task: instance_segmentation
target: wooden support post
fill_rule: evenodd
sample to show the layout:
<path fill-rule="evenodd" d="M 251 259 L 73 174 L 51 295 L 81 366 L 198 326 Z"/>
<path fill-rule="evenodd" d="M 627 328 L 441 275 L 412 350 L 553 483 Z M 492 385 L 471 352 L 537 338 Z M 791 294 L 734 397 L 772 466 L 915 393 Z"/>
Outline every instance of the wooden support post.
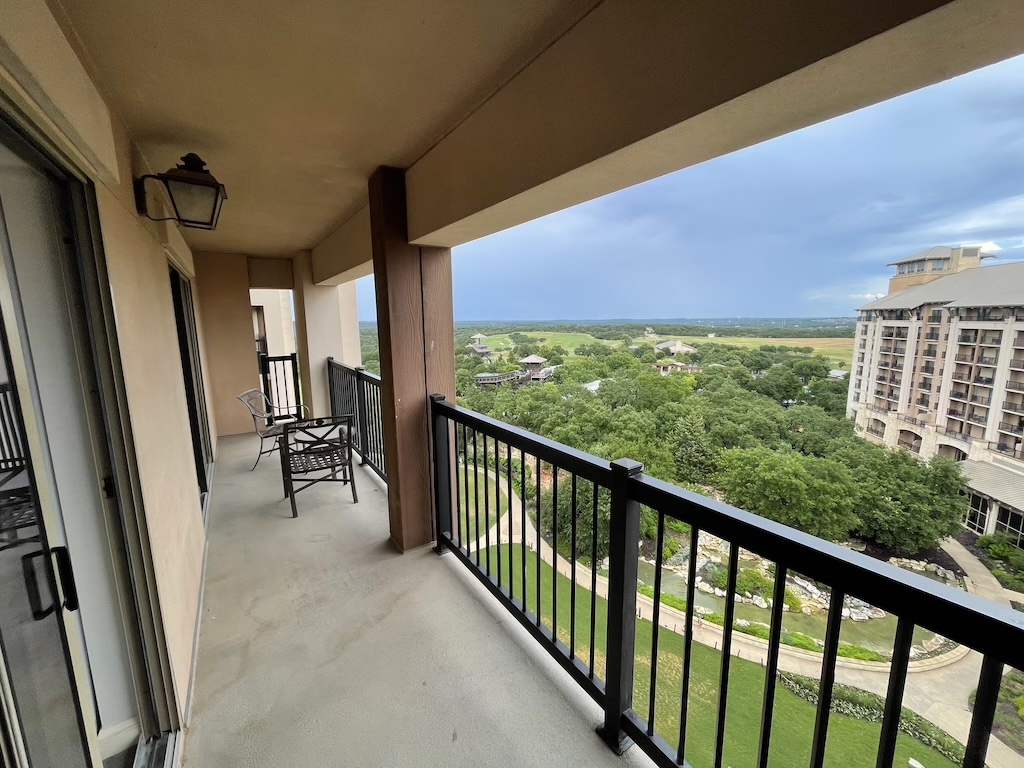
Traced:
<path fill-rule="evenodd" d="M 404 170 L 380 166 L 369 179 L 371 229 L 382 384 L 382 414 L 387 465 L 391 539 L 401 552 L 430 543 L 433 539 L 433 503 L 430 439 L 429 394 L 442 394 L 450 400 L 455 400 L 454 338 L 450 249 L 418 246 L 408 243 Z"/>

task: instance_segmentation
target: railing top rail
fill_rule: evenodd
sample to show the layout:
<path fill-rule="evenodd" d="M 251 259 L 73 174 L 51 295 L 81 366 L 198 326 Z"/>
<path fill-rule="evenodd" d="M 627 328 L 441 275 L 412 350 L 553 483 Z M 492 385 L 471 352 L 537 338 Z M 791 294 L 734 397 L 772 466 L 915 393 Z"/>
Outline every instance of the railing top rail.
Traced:
<path fill-rule="evenodd" d="M 434 399 L 432 405 L 435 414 L 442 414 L 459 423 L 473 428 L 531 454 L 546 462 L 576 474 L 585 479 L 606 486 L 610 485 L 611 465 L 609 461 L 572 448 L 446 401 Z"/>
<path fill-rule="evenodd" d="M 338 361 L 332 357 L 327 357 L 328 366 L 338 368 L 364 379 L 380 383 L 381 378 L 380 376 L 369 372 L 361 367 L 355 367 Z"/>
<path fill-rule="evenodd" d="M 630 480 L 630 495 L 642 504 L 794 570 L 807 577 L 862 599 L 869 603 L 981 652 L 992 654 L 1019 668 L 1024 664 L 1024 643 L 1020 642 L 1024 627 L 1024 613 L 997 605 L 975 595 L 964 592 L 778 523 L 645 475 Z"/>

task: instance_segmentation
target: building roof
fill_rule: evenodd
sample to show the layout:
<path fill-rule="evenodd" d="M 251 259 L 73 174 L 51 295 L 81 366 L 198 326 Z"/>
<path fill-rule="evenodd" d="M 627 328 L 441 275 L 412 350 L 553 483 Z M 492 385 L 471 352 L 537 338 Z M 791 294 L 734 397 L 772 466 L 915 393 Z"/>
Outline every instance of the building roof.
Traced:
<path fill-rule="evenodd" d="M 655 349 L 664 349 L 682 347 L 695 351 L 697 350 L 690 345 L 678 340 L 670 340 L 655 345 Z"/>
<path fill-rule="evenodd" d="M 931 304 L 942 304 L 951 307 L 973 307 L 1024 306 L 1024 261 L 997 265 L 977 267 L 941 277 L 930 282 L 908 288 L 888 295 L 861 307 L 861 310 L 909 309 Z"/>
<path fill-rule="evenodd" d="M 1015 471 L 1001 465 L 990 462 L 966 460 L 960 463 L 968 480 L 967 485 L 972 489 L 1001 503 L 1024 512 L 1024 473 Z"/>
<path fill-rule="evenodd" d="M 834 379 L 842 379 L 847 377 L 848 371 L 840 369 L 833 369 L 829 371 L 828 377 Z"/>
<path fill-rule="evenodd" d="M 519 360 L 518 362 L 522 364 L 539 364 L 546 363 L 547 359 L 535 354 L 534 355 L 530 355 Z"/>
<path fill-rule="evenodd" d="M 473 335 L 469 338 L 474 339 L 487 339 L 486 335 L 479 333 Z"/>
<path fill-rule="evenodd" d="M 946 246 L 935 246 L 910 256 L 890 263 L 886 266 L 895 266 L 906 263 L 914 262 L 926 259 L 951 259 L 953 248 Z M 980 259 L 993 258 L 997 258 L 994 254 L 979 252 Z"/>
<path fill-rule="evenodd" d="M 491 352 L 490 348 L 485 345 L 481 344 L 471 344 L 473 343 L 467 345 L 467 347 L 480 354 L 490 354 Z"/>

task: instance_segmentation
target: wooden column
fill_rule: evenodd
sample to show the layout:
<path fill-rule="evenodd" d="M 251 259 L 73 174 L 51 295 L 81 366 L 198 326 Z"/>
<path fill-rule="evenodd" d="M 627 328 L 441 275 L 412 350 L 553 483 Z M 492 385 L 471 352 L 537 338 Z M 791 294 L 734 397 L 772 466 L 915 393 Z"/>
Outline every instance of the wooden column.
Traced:
<path fill-rule="evenodd" d="M 417 246 L 408 243 L 404 170 L 380 166 L 369 179 L 370 215 L 382 383 L 382 411 L 387 468 L 391 540 L 402 552 L 433 541 L 433 522 L 429 430 L 429 394 L 439 393 L 454 401 L 455 393 L 453 311 L 450 249 Z"/>

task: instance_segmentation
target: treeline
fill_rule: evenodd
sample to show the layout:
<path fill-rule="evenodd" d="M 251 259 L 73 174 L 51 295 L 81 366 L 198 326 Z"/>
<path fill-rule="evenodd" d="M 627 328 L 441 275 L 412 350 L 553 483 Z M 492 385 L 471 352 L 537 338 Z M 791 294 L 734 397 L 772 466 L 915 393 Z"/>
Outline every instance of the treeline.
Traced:
<path fill-rule="evenodd" d="M 652 368 L 650 349 L 595 350 L 593 355 L 566 359 L 549 385 L 480 389 L 472 384 L 472 371 L 481 365 L 459 354 L 457 372 L 460 400 L 470 408 L 605 459 L 631 458 L 643 463 L 647 473 L 823 538 L 839 541 L 855 535 L 910 554 L 932 547 L 956 531 L 965 508 L 964 478 L 958 464 L 938 456 L 927 463 L 906 451 L 893 451 L 861 439 L 845 415 L 848 382 L 828 379 L 828 360 L 769 345 L 756 351 L 716 344 L 697 347 L 705 367 L 702 373 L 662 376 Z M 540 518 L 549 535 L 557 516 L 560 544 L 566 542 L 574 518 L 579 532 L 591 530 L 591 505 L 574 510 L 564 493 L 558 497 L 559 515 L 544 512 L 552 500 L 542 496 Z M 648 540 L 656 534 L 656 518 L 647 513 L 644 532 Z M 607 530 L 608 507 L 601 503 L 599 531 Z M 590 545 L 584 533 L 579 554 L 585 556 Z M 600 381 L 596 393 L 581 384 Z M 602 553 L 607 545 L 603 536 L 597 547 Z"/>
<path fill-rule="evenodd" d="M 456 338 L 462 338 L 478 331 L 490 335 L 518 333 L 576 333 L 589 334 L 599 339 L 610 340 L 642 337 L 647 328 L 652 328 L 656 334 L 664 336 L 705 336 L 711 332 L 717 336 L 777 338 L 851 338 L 854 334 L 856 320 L 838 319 L 798 319 L 784 327 L 773 324 L 755 324 L 734 325 L 727 323 L 716 324 L 680 323 L 645 323 L 641 321 L 615 322 L 589 324 L 548 322 L 526 323 L 456 323 Z"/>

